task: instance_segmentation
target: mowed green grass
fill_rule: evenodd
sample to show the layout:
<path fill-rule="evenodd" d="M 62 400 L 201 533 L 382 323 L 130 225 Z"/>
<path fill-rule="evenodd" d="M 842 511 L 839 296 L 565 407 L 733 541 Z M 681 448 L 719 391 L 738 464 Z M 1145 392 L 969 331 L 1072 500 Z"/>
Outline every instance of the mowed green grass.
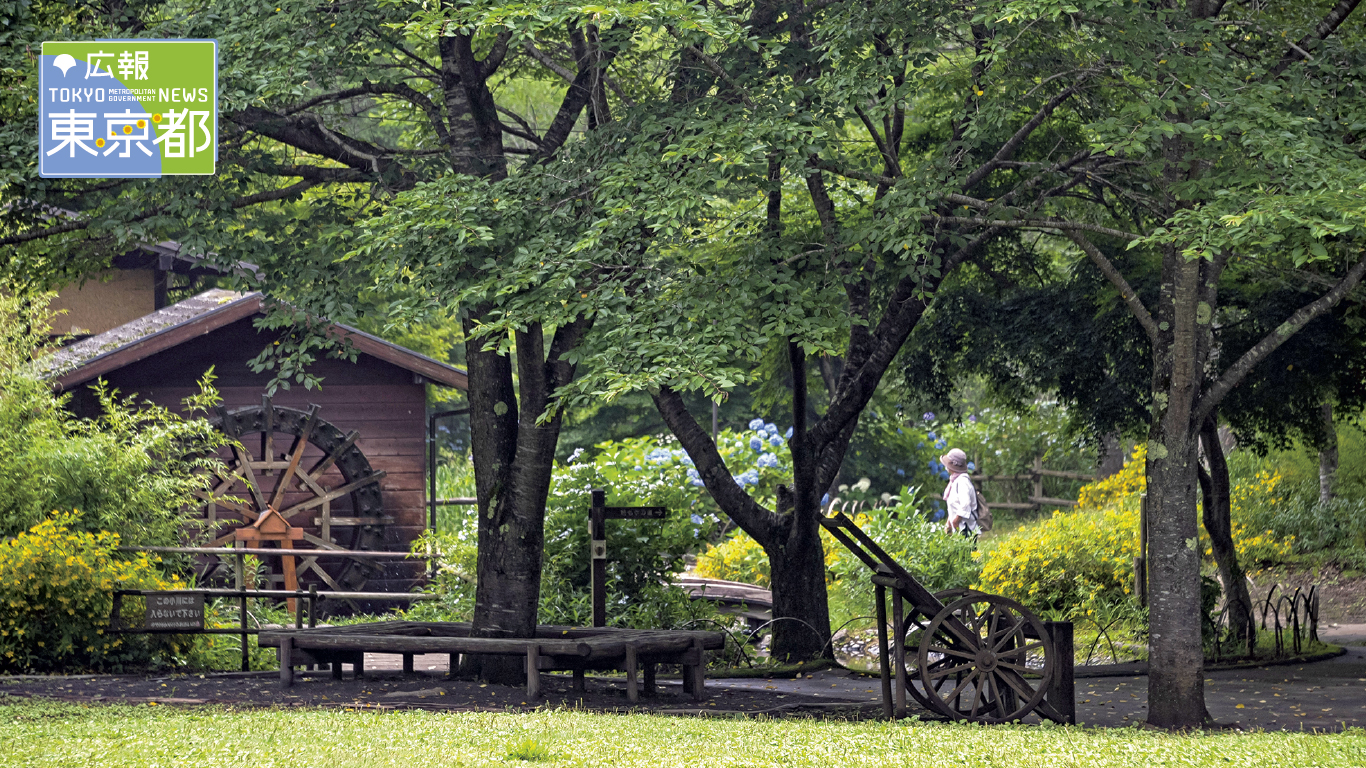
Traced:
<path fill-rule="evenodd" d="M 523 713 L 366 712 L 341 710 L 176 708 L 160 706 L 80 705 L 40 702 L 0 704 L 0 766 L 165 767 L 335 768 L 357 766 L 407 768 L 514 765 L 648 767 L 837 766 L 997 766 L 1004 768 L 1092 766 L 1294 766 L 1298 768 L 1366 765 L 1366 730 L 1327 735 L 1303 733 L 1203 733 L 1176 735 L 1133 729 L 1095 729 L 1025 726 L 987 727 L 905 722 L 901 723 L 596 715 L 564 710 Z"/>

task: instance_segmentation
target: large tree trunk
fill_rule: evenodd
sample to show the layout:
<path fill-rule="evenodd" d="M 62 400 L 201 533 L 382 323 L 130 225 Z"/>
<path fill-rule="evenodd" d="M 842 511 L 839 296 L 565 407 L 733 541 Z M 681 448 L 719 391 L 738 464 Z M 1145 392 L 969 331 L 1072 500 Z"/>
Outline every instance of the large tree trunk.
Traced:
<path fill-rule="evenodd" d="M 1201 443 L 1210 468 L 1208 474 L 1201 467 L 1200 474 L 1203 501 L 1202 508 L 1203 524 L 1211 539 L 1212 549 L 1224 587 L 1229 625 L 1235 638 L 1245 640 L 1255 636 L 1253 626 L 1253 605 L 1243 570 L 1239 565 L 1231 532 L 1231 484 L 1228 467 L 1215 419 L 1211 416 L 1206 420 L 1201 432 Z"/>
<path fill-rule="evenodd" d="M 1338 442 L 1333 415 L 1333 407 L 1331 403 L 1325 401 L 1320 408 L 1322 431 L 1322 447 L 1319 453 L 1319 482 L 1320 486 L 1319 497 L 1320 503 L 1326 503 L 1332 500 L 1335 496 L 1334 488 L 1335 478 L 1339 463 Z"/>
<path fill-rule="evenodd" d="M 783 661 L 798 661 L 822 657 L 832 658 L 829 612 L 825 576 L 824 551 L 816 523 L 796 524 L 796 520 L 775 546 L 764 546 L 770 562 L 773 602 L 773 616 L 779 620 L 773 625 L 772 657 Z"/>
<path fill-rule="evenodd" d="M 1203 375 L 1203 353 L 1208 347 L 1202 335 L 1208 328 L 1196 322 L 1196 305 L 1200 297 L 1201 263 L 1187 260 L 1170 248 L 1164 266 L 1164 285 L 1158 311 L 1161 331 L 1154 345 L 1154 416 L 1147 455 L 1149 614 L 1149 724 L 1164 728 L 1195 728 L 1210 720 L 1203 699 L 1203 652 L 1200 617 L 1200 559 L 1196 510 L 1198 431 L 1191 417 Z"/>

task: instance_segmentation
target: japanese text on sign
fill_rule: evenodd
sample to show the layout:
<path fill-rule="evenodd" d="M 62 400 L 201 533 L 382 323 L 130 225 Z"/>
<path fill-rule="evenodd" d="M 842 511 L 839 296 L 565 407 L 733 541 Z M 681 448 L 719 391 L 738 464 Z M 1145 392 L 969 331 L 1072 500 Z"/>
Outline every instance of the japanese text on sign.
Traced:
<path fill-rule="evenodd" d="M 90 177 L 123 178 L 177 174 L 213 174 L 217 152 L 217 121 L 216 42 L 139 40 L 74 43 L 44 43 L 40 84 L 41 98 L 40 175 L 47 177 Z"/>

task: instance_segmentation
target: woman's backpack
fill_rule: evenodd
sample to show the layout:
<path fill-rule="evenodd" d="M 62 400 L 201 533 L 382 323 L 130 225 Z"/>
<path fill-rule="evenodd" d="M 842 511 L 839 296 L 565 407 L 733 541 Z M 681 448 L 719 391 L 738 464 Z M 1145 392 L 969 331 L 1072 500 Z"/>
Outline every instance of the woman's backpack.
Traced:
<path fill-rule="evenodd" d="M 986 532 L 990 531 L 993 526 L 993 520 L 991 510 L 982 494 L 974 486 L 975 502 L 974 516 L 981 531 Z"/>

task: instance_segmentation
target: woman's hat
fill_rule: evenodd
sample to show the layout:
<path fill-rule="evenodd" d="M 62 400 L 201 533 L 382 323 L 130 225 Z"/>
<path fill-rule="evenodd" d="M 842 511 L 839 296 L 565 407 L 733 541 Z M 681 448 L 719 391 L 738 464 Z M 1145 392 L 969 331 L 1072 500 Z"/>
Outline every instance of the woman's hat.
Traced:
<path fill-rule="evenodd" d="M 955 448 L 950 450 L 940 458 L 941 463 L 963 471 L 967 470 L 968 459 L 966 454 L 962 449 Z"/>

